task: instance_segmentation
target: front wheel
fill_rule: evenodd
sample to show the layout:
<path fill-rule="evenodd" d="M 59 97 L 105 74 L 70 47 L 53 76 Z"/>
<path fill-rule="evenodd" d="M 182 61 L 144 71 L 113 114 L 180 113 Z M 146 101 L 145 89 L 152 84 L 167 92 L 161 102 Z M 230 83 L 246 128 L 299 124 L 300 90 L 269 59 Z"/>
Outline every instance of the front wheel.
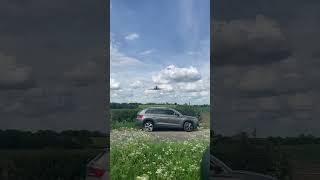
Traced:
<path fill-rule="evenodd" d="M 188 121 L 184 123 L 183 127 L 185 131 L 189 132 L 193 131 L 194 128 L 193 123 L 192 123 Z"/>
<path fill-rule="evenodd" d="M 144 131 L 150 132 L 153 131 L 154 126 L 152 122 L 150 121 L 146 121 L 144 124 Z"/>

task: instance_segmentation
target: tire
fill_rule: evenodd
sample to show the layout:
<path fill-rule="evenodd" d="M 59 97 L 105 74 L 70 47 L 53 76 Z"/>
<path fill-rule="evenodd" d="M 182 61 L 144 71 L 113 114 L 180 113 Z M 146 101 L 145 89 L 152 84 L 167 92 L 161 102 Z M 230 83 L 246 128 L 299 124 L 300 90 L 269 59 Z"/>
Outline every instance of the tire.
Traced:
<path fill-rule="evenodd" d="M 193 123 L 189 121 L 185 121 L 187 122 L 184 122 L 183 127 L 184 130 L 188 132 L 189 132 L 193 131 L 194 127 Z"/>
<path fill-rule="evenodd" d="M 154 125 L 152 121 L 147 120 L 147 121 L 144 122 L 143 126 L 143 130 L 147 132 L 152 132 L 154 128 Z"/>

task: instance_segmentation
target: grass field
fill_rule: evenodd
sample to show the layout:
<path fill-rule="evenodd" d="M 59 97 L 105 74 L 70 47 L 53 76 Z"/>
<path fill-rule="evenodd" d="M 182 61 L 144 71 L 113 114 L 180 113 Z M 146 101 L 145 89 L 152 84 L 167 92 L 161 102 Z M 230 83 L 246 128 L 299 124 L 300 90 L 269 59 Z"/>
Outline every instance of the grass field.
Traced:
<path fill-rule="evenodd" d="M 116 121 L 113 121 L 111 124 L 111 129 L 115 129 L 128 128 L 135 128 L 137 127 L 135 122 L 125 121 L 120 122 Z"/>
<path fill-rule="evenodd" d="M 122 130 L 113 130 L 111 134 L 110 165 L 110 178 L 119 180 L 136 179 L 163 179 L 168 180 L 172 179 L 177 180 L 196 180 L 200 178 L 200 172 L 199 170 L 200 164 L 204 150 L 209 146 L 209 138 L 197 139 L 189 141 L 182 141 L 160 140 L 142 131 L 130 130 Z"/>
<path fill-rule="evenodd" d="M 0 179 L 7 180 L 15 179 L 34 180 L 38 180 L 45 179 L 49 180 L 66 179 L 75 179 L 79 180 L 84 179 L 86 170 L 86 165 L 88 161 L 96 155 L 100 151 L 93 149 L 77 149 L 73 150 L 55 149 L 35 149 L 33 150 L 0 150 L 0 169 L 1 173 L 0 175 Z"/>
<path fill-rule="evenodd" d="M 283 152 L 287 152 L 290 156 L 291 159 L 297 161 L 306 161 L 318 163 L 320 164 L 320 153 L 319 155 L 320 149 L 320 144 L 307 144 L 303 145 L 293 145 L 281 146 L 281 151 Z"/>

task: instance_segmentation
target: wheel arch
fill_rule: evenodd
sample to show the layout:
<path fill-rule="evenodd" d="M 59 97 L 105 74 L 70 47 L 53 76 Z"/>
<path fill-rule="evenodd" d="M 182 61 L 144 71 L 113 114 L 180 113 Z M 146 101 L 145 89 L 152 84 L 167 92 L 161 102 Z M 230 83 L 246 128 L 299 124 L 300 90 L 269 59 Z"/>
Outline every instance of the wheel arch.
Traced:
<path fill-rule="evenodd" d="M 148 121 L 151 121 L 153 124 L 154 126 L 155 123 L 153 119 L 149 118 L 143 120 L 143 124 Z"/>

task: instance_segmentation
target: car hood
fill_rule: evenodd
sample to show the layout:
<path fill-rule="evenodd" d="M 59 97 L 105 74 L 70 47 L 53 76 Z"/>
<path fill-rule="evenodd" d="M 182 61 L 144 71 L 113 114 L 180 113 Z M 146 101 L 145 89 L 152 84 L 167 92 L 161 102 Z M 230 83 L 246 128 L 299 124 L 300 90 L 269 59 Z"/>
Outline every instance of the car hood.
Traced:
<path fill-rule="evenodd" d="M 247 180 L 277 180 L 277 179 L 271 176 L 261 174 L 247 171 L 235 170 L 231 172 L 233 173 L 231 174 L 235 175 L 245 178 Z"/>

